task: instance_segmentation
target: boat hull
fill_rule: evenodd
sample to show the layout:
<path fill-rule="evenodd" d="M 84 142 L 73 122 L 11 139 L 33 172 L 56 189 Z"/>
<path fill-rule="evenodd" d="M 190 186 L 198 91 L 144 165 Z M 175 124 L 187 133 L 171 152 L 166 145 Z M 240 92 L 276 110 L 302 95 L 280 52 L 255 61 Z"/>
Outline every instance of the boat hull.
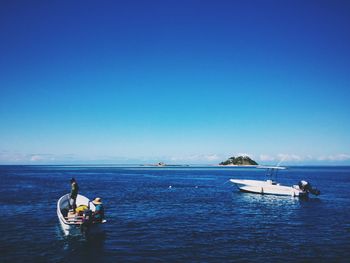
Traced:
<path fill-rule="evenodd" d="M 270 180 L 265 181 L 255 180 L 248 180 L 230 179 L 230 181 L 236 185 L 239 189 L 240 191 L 258 194 L 277 195 L 283 196 L 304 197 L 308 194 L 301 190 L 300 190 L 298 186 L 292 186 L 294 187 L 279 185 L 281 184 L 277 184 Z"/>
<path fill-rule="evenodd" d="M 59 222 L 63 231 L 65 235 L 72 235 L 81 234 L 81 224 L 78 220 L 74 222 L 66 220 L 66 219 L 62 211 L 69 208 L 69 194 L 66 194 L 59 199 L 57 203 L 57 214 Z M 95 206 L 89 199 L 84 196 L 78 194 L 76 202 L 77 207 L 81 205 L 85 205 L 89 207 L 90 210 L 94 212 L 95 210 Z M 106 221 L 104 219 L 103 223 L 94 224 L 90 225 L 89 230 L 89 234 L 95 234 L 99 233 L 104 232 L 104 226 Z"/>

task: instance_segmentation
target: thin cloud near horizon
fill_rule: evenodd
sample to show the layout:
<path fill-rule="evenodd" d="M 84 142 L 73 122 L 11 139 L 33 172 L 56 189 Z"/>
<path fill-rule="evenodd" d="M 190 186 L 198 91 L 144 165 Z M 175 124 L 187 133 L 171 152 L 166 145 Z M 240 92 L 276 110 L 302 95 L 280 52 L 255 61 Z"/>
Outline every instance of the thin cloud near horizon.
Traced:
<path fill-rule="evenodd" d="M 347 164 L 350 164 L 350 154 L 346 154 L 342 153 L 330 155 L 314 156 L 309 155 L 303 156 L 292 154 L 278 154 L 274 155 L 266 154 L 261 154 L 257 155 L 244 153 L 245 154 L 239 153 L 230 155 L 218 154 L 197 154 L 177 156 L 161 156 L 145 157 L 147 156 L 131 158 L 124 156 L 81 156 L 73 154 L 67 154 L 63 155 L 55 154 L 39 154 L 41 153 L 30 154 L 12 153 L 2 151 L 4 152 L 0 152 L 0 164 L 41 164 L 50 163 L 54 164 L 59 163 L 67 163 L 71 164 L 84 163 L 98 164 L 106 163 L 125 164 L 129 163 L 138 164 L 158 162 L 162 161 L 168 163 L 191 164 L 216 164 L 233 156 L 248 156 L 259 163 L 276 163 L 281 162 L 284 164 L 292 163 L 305 164 L 335 163 L 339 162 Z"/>

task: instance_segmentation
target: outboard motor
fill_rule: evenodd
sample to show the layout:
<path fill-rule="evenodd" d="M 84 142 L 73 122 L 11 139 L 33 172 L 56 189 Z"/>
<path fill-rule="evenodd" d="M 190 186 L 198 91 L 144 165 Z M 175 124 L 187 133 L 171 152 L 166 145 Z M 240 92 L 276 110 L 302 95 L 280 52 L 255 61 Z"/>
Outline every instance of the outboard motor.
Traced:
<path fill-rule="evenodd" d="M 314 195 L 319 195 L 320 193 L 320 192 L 317 188 L 313 188 L 309 182 L 303 180 L 298 183 L 300 189 L 305 192 L 310 193 Z"/>

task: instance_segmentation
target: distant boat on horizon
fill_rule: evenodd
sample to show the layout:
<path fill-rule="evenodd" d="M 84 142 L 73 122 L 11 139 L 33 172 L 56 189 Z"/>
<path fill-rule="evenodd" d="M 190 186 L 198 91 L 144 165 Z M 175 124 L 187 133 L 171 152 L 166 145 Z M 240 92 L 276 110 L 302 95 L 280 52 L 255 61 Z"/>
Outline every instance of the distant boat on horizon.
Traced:
<path fill-rule="evenodd" d="M 157 167 L 189 167 L 190 165 L 173 164 L 167 164 L 163 162 L 160 162 L 156 164 L 142 164 L 141 166 Z"/>

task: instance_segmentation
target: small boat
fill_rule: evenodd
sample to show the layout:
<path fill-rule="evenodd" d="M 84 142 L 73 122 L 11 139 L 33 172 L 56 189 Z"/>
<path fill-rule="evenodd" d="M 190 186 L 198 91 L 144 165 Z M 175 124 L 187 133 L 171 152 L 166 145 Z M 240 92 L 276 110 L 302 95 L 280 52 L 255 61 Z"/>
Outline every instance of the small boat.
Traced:
<path fill-rule="evenodd" d="M 75 234 L 82 233 L 81 227 L 84 222 L 84 213 L 77 213 L 69 209 L 70 194 L 66 194 L 59 199 L 57 203 L 57 215 L 61 226 L 63 230 L 65 235 Z M 93 213 L 95 210 L 95 206 L 92 201 L 91 201 L 86 197 L 82 195 L 78 194 L 76 201 L 77 208 L 82 208 L 88 211 Z M 84 233 L 94 234 L 104 232 L 104 225 L 107 221 L 102 219 L 102 222 L 93 222 L 86 227 Z"/>
<path fill-rule="evenodd" d="M 320 191 L 312 187 L 311 184 L 303 180 L 298 183 L 298 185 L 288 186 L 281 185 L 280 183 L 277 183 L 275 179 L 279 170 L 283 170 L 287 168 L 284 167 L 276 166 L 259 166 L 256 168 L 262 168 L 267 169 L 267 175 L 269 179 L 264 181 L 262 180 L 252 180 L 232 179 L 229 180 L 238 187 L 240 191 L 245 192 L 260 194 L 275 195 L 287 196 L 300 197 L 307 198 L 310 192 L 315 195 L 319 195 Z"/>

